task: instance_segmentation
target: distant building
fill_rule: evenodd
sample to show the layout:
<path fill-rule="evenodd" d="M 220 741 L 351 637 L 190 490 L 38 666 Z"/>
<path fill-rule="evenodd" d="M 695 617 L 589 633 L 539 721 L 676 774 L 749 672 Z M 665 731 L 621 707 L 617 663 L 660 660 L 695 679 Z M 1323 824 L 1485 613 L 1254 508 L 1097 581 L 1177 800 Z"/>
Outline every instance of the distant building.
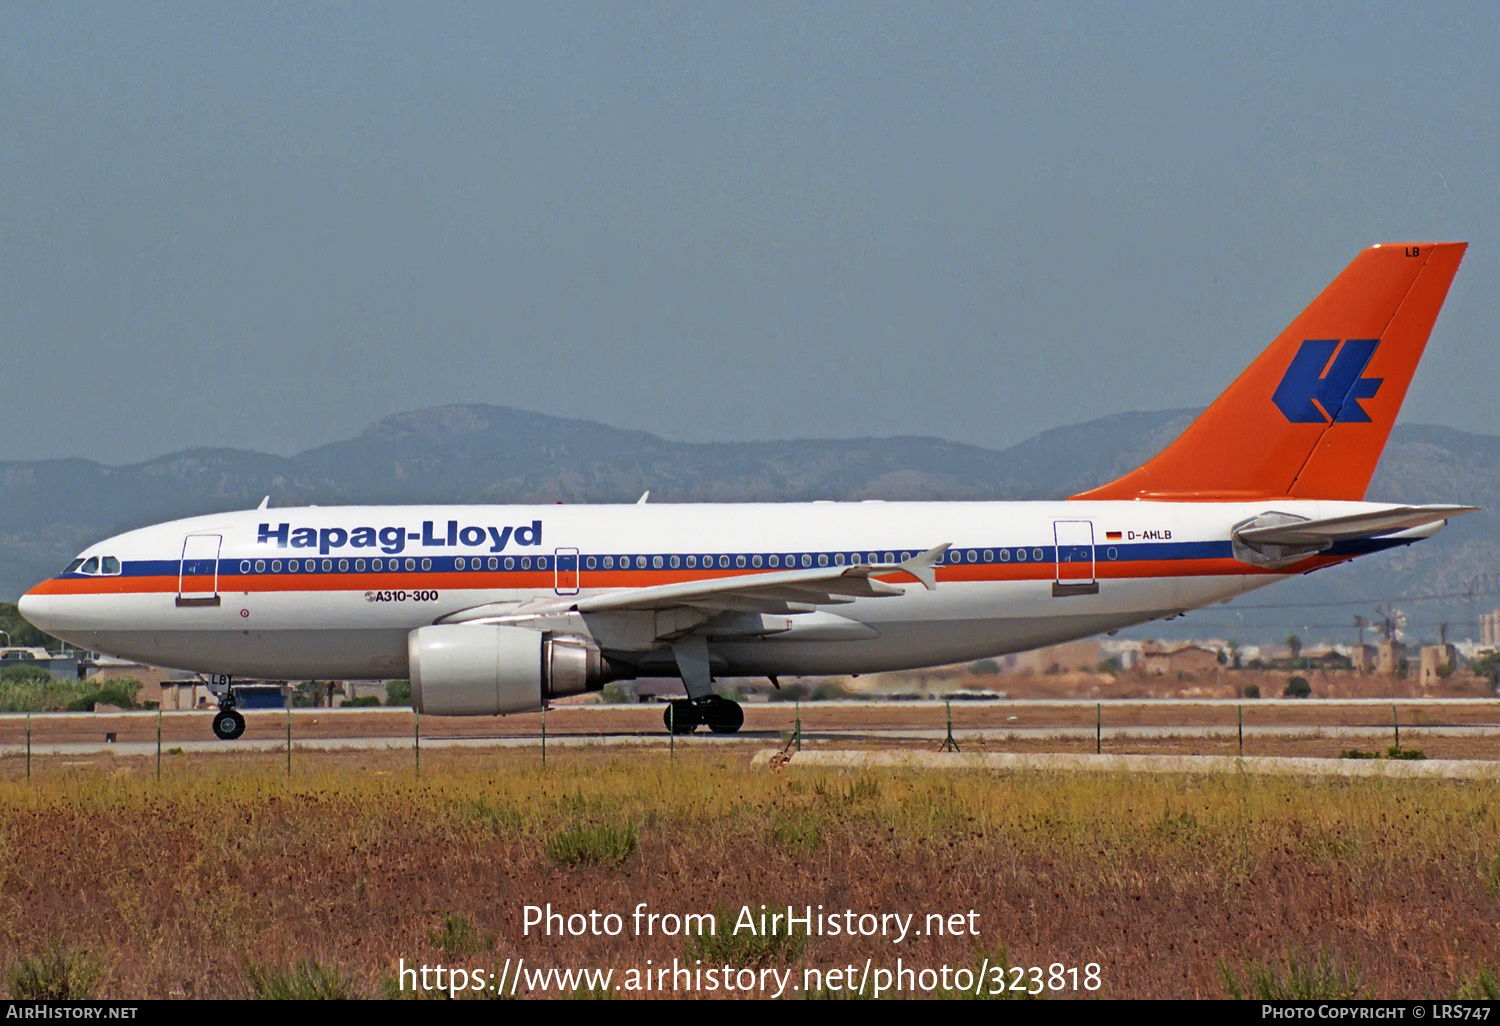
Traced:
<path fill-rule="evenodd" d="M 1361 643 L 1350 648 L 1349 654 L 1352 670 L 1362 674 L 1373 674 L 1376 670 L 1378 663 L 1378 654 L 1375 646 Z"/>
<path fill-rule="evenodd" d="M 1494 648 L 1500 645 L 1500 609 L 1481 615 L 1480 620 L 1481 646 L 1487 648 Z"/>
<path fill-rule="evenodd" d="M 42 647 L 9 646 L 0 648 L 0 668 L 21 665 L 32 666 L 46 671 L 55 676 L 75 680 L 79 678 L 79 660 L 76 654 L 68 654 L 54 655 Z"/>
<path fill-rule="evenodd" d="M 1457 666 L 1457 654 L 1454 646 L 1446 644 L 1423 646 L 1420 651 L 1420 664 L 1419 685 L 1424 688 L 1438 687 L 1442 680 L 1441 671 L 1450 671 Z"/>
<path fill-rule="evenodd" d="M 1393 640 L 1382 640 L 1377 647 L 1377 672 L 1382 675 L 1395 676 L 1400 672 L 1401 664 L 1406 658 L 1406 650 L 1403 643 Z"/>
<path fill-rule="evenodd" d="M 1158 676 L 1175 676 L 1179 674 L 1190 674 L 1196 677 L 1212 673 L 1220 668 L 1220 649 L 1196 642 L 1188 642 L 1173 644 L 1154 642 L 1145 644 L 1142 651 L 1141 668 L 1144 674 Z"/>
<path fill-rule="evenodd" d="M 1079 671 L 1094 672 L 1105 659 L 1100 644 L 1092 640 L 1082 640 L 1055 645 L 1016 654 L 1012 657 L 1009 668 L 1018 673 L 1040 674 Z"/>

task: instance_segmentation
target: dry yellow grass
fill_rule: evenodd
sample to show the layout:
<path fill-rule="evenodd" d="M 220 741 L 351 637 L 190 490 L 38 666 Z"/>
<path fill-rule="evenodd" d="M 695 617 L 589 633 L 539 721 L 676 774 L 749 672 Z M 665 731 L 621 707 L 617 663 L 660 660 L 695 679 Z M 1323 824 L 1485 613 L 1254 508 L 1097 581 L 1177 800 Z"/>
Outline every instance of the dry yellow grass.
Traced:
<path fill-rule="evenodd" d="M 543 770 L 534 751 L 425 753 L 419 781 L 406 754 L 300 756 L 290 779 L 275 756 L 171 758 L 159 783 L 149 764 L 50 768 L 33 782 L 0 781 L 0 965 L 62 943 L 101 967 L 100 997 L 248 997 L 257 973 L 292 970 L 312 960 L 360 994 L 380 995 L 399 963 L 453 961 L 436 938 L 462 916 L 493 943 L 457 962 L 484 969 L 524 955 L 530 965 L 630 967 L 684 956 L 682 937 L 523 937 L 522 906 L 550 902 L 560 910 L 695 912 L 759 903 L 905 913 L 977 911 L 980 937 L 915 937 L 898 946 L 876 939 L 812 936 L 796 964 L 819 967 L 855 962 L 972 965 L 978 951 L 1005 950 L 1016 965 L 1099 963 L 1106 997 L 1223 996 L 1219 964 L 1319 952 L 1357 970 L 1364 991 L 1387 997 L 1453 994 L 1496 956 L 1500 943 L 1500 823 L 1496 784 L 1476 783 L 899 772 L 877 775 L 750 771 L 746 749 L 716 752 L 551 751 Z M 617 839 L 607 859 L 563 859 L 559 836 L 590 836 L 583 826 Z"/>

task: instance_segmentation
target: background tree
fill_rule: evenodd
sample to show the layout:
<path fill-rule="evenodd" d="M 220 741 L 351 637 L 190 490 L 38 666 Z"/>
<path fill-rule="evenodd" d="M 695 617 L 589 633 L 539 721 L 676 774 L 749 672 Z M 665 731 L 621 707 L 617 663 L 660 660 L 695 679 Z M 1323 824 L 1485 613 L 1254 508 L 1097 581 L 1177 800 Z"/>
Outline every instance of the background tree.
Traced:
<path fill-rule="evenodd" d="M 63 642 L 37 629 L 22 618 L 15 604 L 0 602 L 0 630 L 10 637 L 10 645 L 26 647 L 45 647 L 53 651 L 61 650 Z M 0 638 L 0 644 L 5 643 Z"/>

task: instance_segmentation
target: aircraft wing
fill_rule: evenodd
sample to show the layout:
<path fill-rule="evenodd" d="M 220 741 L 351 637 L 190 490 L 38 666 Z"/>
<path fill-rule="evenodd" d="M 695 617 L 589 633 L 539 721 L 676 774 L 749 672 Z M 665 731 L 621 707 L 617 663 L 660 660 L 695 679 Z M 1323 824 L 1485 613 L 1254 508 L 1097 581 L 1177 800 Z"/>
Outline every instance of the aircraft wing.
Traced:
<path fill-rule="evenodd" d="M 935 570 L 952 543 L 944 543 L 902 562 L 857 564 L 737 575 L 727 577 L 540 600 L 504 609 L 481 607 L 448 615 L 442 622 L 492 622 L 511 621 L 558 613 L 593 613 L 628 610 L 659 610 L 677 607 L 690 607 L 708 610 L 756 611 L 763 608 L 773 610 L 790 603 L 817 605 L 846 603 L 861 597 L 879 597 L 904 594 L 904 588 L 879 578 L 899 572 L 913 577 L 929 590 L 935 590 Z"/>
<path fill-rule="evenodd" d="M 1398 506 L 1389 510 L 1314 520 L 1304 520 L 1268 525 L 1250 525 L 1235 529 L 1235 537 L 1249 545 L 1312 546 L 1324 547 L 1339 542 L 1382 537 L 1444 521 L 1455 516 L 1475 511 L 1478 507 L 1455 505 Z"/>

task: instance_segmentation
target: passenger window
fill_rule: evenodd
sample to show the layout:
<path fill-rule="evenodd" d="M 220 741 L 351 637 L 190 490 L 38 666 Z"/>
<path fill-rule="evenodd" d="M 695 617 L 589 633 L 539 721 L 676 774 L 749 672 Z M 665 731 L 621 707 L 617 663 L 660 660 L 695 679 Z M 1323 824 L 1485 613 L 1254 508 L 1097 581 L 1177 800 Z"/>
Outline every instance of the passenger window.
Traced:
<path fill-rule="evenodd" d="M 660 569 L 663 567 L 663 558 L 659 555 L 653 557 L 652 562 L 653 568 Z"/>
<path fill-rule="evenodd" d="M 775 568 L 779 567 L 779 556 L 774 554 L 773 554 L 768 557 L 768 563 L 771 568 Z"/>
<path fill-rule="evenodd" d="M 729 557 L 726 555 L 720 555 L 718 558 L 718 565 L 722 568 L 727 568 L 729 565 Z"/>
<path fill-rule="evenodd" d="M 676 555 L 671 555 L 669 562 L 671 568 L 675 569 L 679 567 L 680 563 L 679 557 Z"/>
<path fill-rule="evenodd" d="M 645 556 L 641 555 L 642 556 L 637 556 L 635 561 L 637 569 L 642 569 L 646 568 L 647 561 Z"/>
<path fill-rule="evenodd" d="M 543 570 L 547 569 L 547 561 L 546 557 L 539 557 L 537 560 L 537 568 Z"/>
<path fill-rule="evenodd" d="M 592 556 L 588 556 L 586 560 L 586 567 L 591 570 L 596 569 L 596 557 Z"/>
<path fill-rule="evenodd" d="M 804 567 L 811 567 L 811 557 L 808 553 L 801 556 L 801 565 Z"/>
<path fill-rule="evenodd" d="M 355 568 L 357 572 L 364 572 L 366 568 L 366 561 L 363 559 L 358 559 L 355 563 Z"/>
<path fill-rule="evenodd" d="M 487 569 L 493 571 L 498 569 L 499 563 L 497 557 L 490 557 L 487 562 Z"/>
<path fill-rule="evenodd" d="M 1038 548 L 1032 550 L 1032 557 L 1033 561 L 1040 561 L 1045 557 L 1042 549 Z"/>
<path fill-rule="evenodd" d="M 824 567 L 828 566 L 828 558 L 826 554 L 819 554 L 818 559 L 818 564 L 820 567 Z"/>
<path fill-rule="evenodd" d="M 531 568 L 531 557 L 523 557 L 521 560 L 521 569 L 528 570 Z"/>
<path fill-rule="evenodd" d="M 611 556 L 605 556 L 603 559 L 603 568 L 607 570 L 614 568 L 614 558 Z"/>
<path fill-rule="evenodd" d="M 736 567 L 741 568 L 745 567 L 746 563 L 745 555 L 736 555 L 735 562 Z"/>
<path fill-rule="evenodd" d="M 513 557 L 506 557 L 504 561 L 506 571 L 507 570 L 513 570 L 515 565 L 515 561 Z"/>
<path fill-rule="evenodd" d="M 751 564 L 753 568 L 760 568 L 763 562 L 762 557 L 758 554 L 752 555 Z"/>
<path fill-rule="evenodd" d="M 422 571 L 430 571 L 432 566 L 430 558 L 424 558 L 422 561 Z"/>
<path fill-rule="evenodd" d="M 696 568 L 697 559 L 695 555 L 688 555 L 686 558 L 686 566 L 690 569 Z"/>
<path fill-rule="evenodd" d="M 459 557 L 454 560 L 454 569 L 460 571 L 466 569 L 466 562 L 463 557 Z"/>
<path fill-rule="evenodd" d="M 414 558 L 409 557 L 405 559 L 405 570 L 410 571 L 415 570 L 416 563 Z"/>
<path fill-rule="evenodd" d="M 372 569 L 377 572 L 383 571 L 383 560 L 377 558 L 372 561 Z"/>
<path fill-rule="evenodd" d="M 834 557 L 834 561 L 837 566 L 843 566 L 845 562 L 845 558 L 843 553 L 837 553 Z"/>
<path fill-rule="evenodd" d="M 265 571 L 266 565 L 264 560 L 257 560 L 255 563 L 255 573 L 262 573 Z"/>
<path fill-rule="evenodd" d="M 347 559 L 340 559 L 338 563 L 338 568 L 340 572 L 347 572 L 349 564 Z"/>
<path fill-rule="evenodd" d="M 274 560 L 271 565 L 272 573 L 281 573 L 282 565 L 280 560 Z"/>

